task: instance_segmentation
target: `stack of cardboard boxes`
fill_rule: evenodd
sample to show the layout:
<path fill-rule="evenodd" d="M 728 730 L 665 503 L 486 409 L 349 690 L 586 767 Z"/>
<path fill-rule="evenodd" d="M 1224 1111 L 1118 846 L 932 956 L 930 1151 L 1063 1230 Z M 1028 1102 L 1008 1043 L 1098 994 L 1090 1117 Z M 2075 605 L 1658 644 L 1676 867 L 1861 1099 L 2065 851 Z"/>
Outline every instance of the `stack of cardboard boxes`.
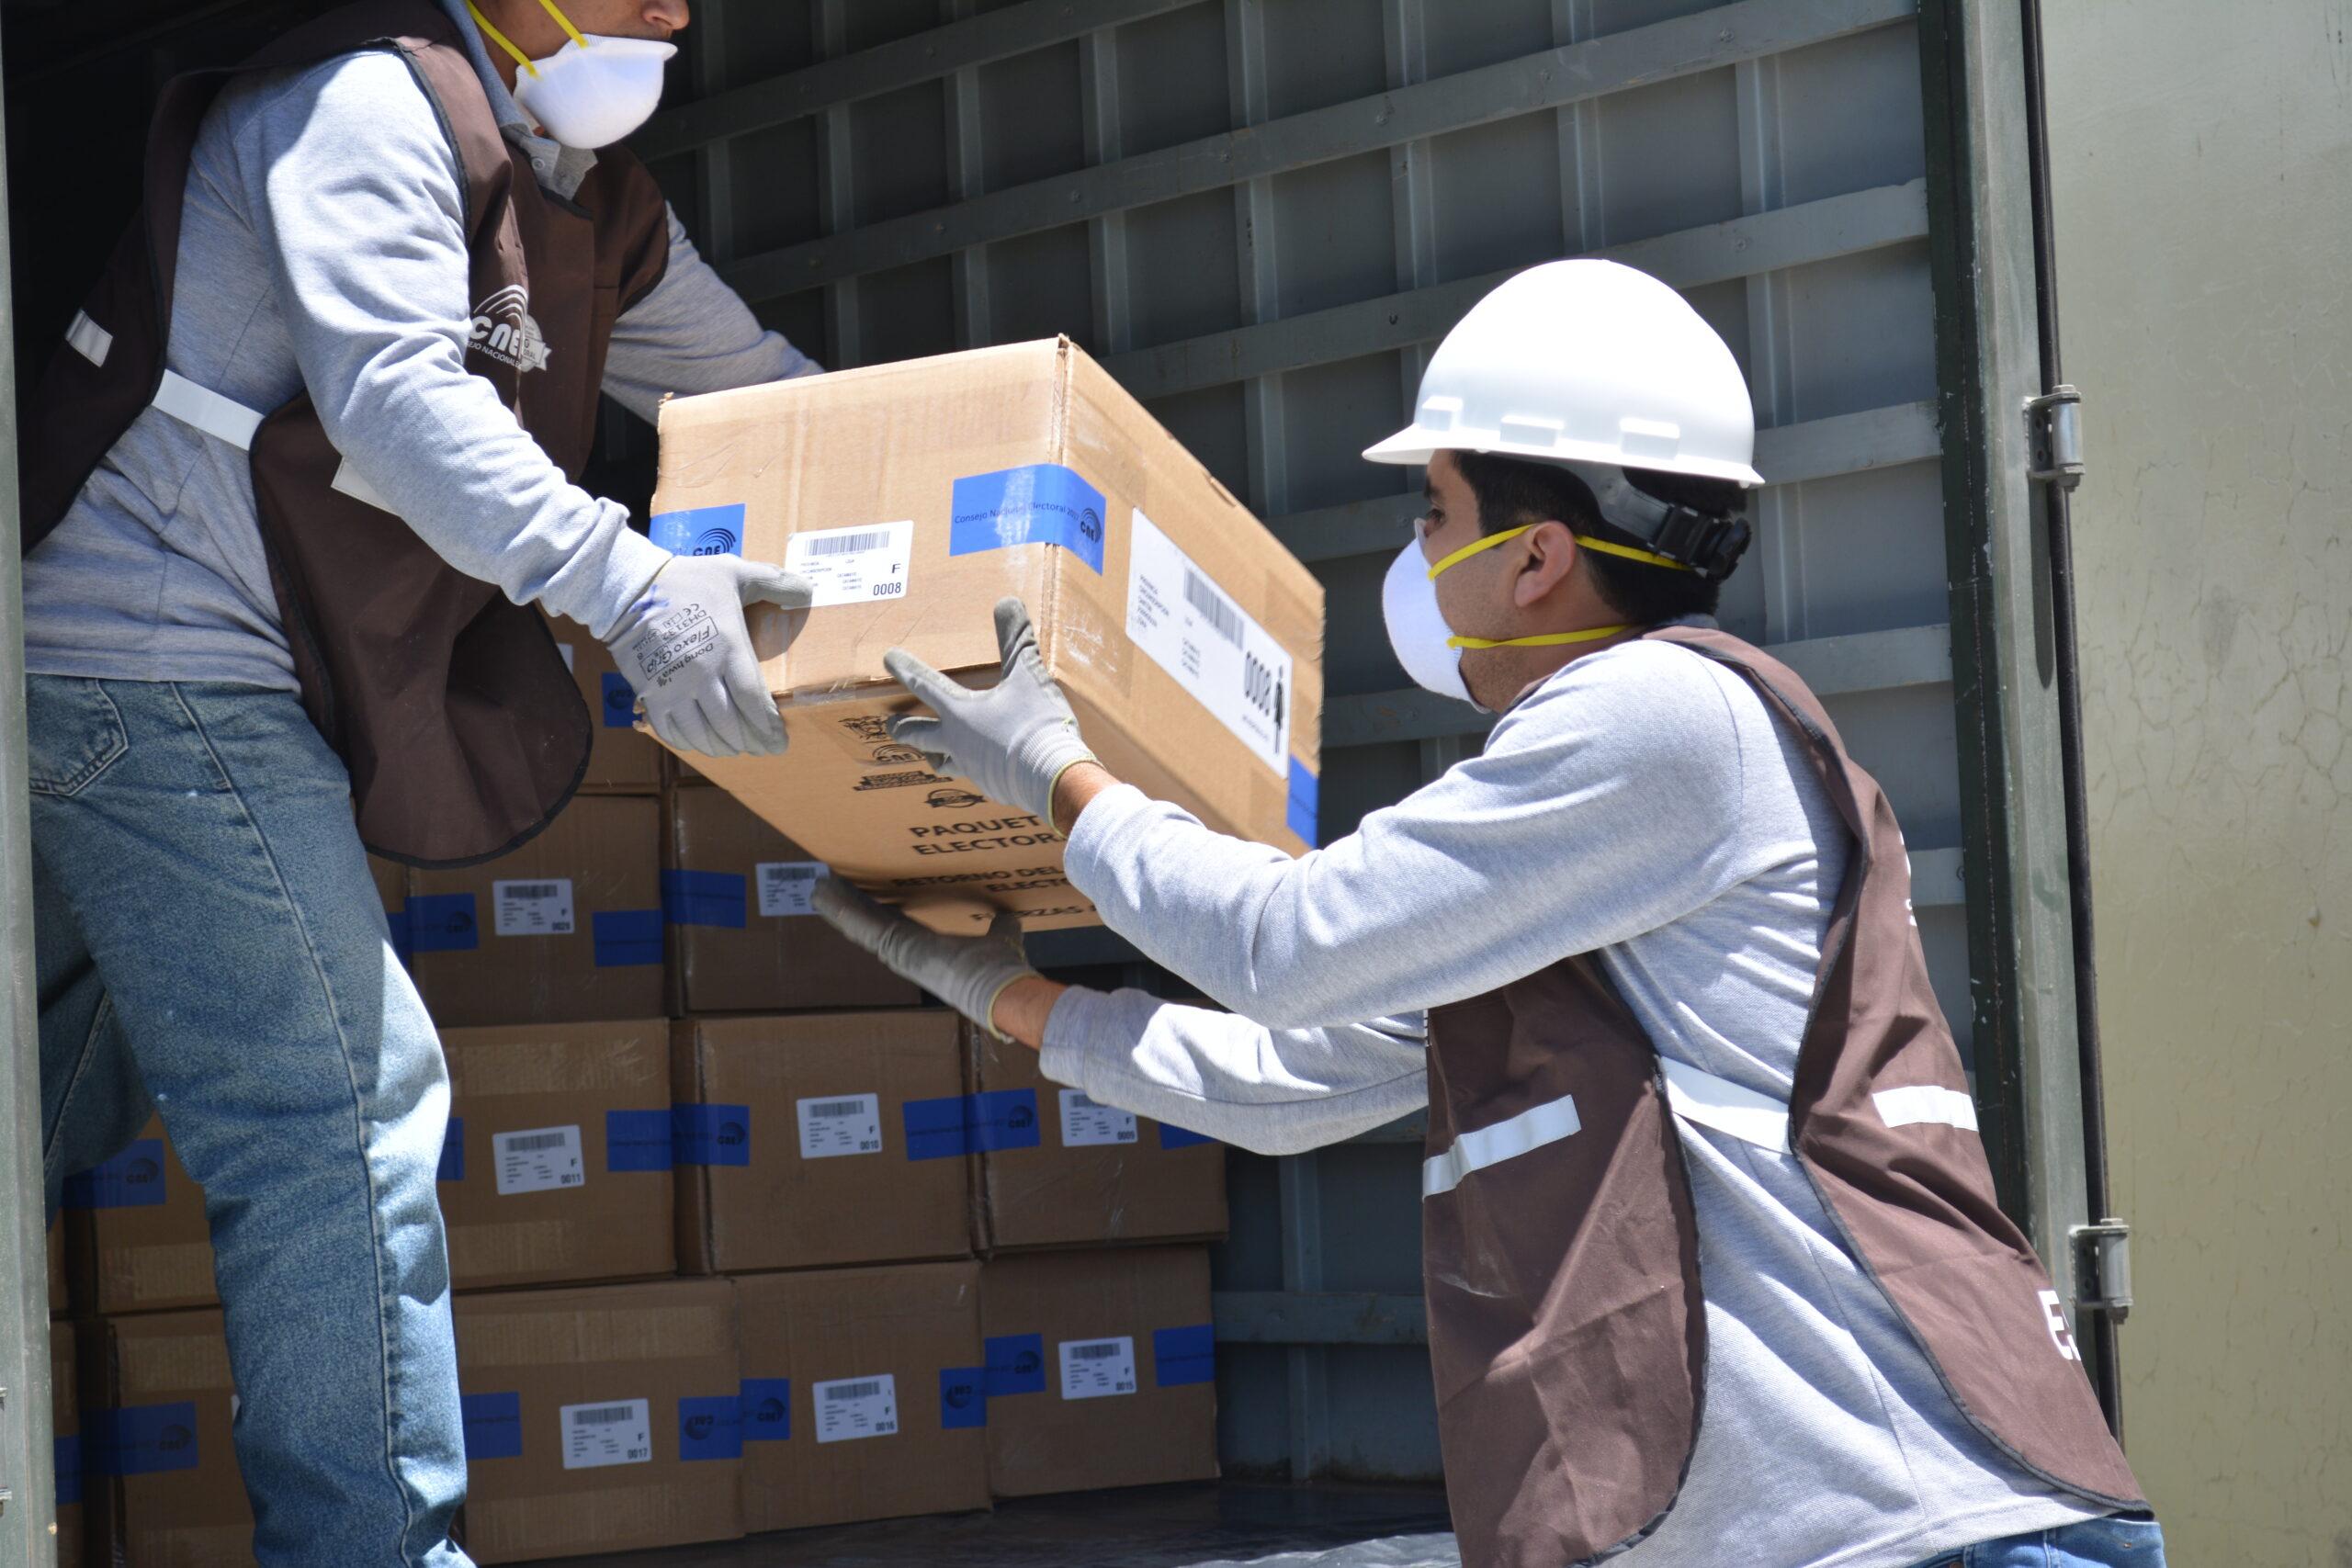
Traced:
<path fill-rule="evenodd" d="M 1060 876 L 1058 840 L 899 753 L 867 712 L 881 692 L 826 704 L 770 664 L 795 742 L 786 759 L 684 766 L 629 726 L 633 697 L 603 649 L 578 628 L 558 628 L 588 704 L 602 718 L 583 794 L 517 851 L 463 871 L 376 867 L 393 942 L 441 1030 L 453 1084 L 439 1193 L 447 1227 L 469 1477 L 468 1549 L 486 1564 L 988 1506 L 993 1499 L 1216 1474 L 1213 1333 L 1206 1247 L 1225 1229 L 1224 1149 L 1047 1083 L 1027 1049 L 989 1039 L 848 944 L 809 911 L 816 881 L 837 871 L 968 930 L 1007 906 L 1034 925 L 1091 918 Z M 981 465 L 923 445 L 978 444 L 998 468 L 1083 449 L 1092 479 L 1048 464 L 1015 487 L 1039 520 L 1015 528 L 1007 485 L 989 491 L 987 539 L 962 540 L 969 483 L 943 479 L 937 517 L 884 527 L 875 558 L 758 543 L 767 501 L 748 489 L 752 548 L 899 589 L 888 597 L 820 597 L 797 671 L 838 696 L 905 639 L 947 669 L 989 662 L 989 590 L 957 575 L 1022 575 L 1060 671 L 1106 757 L 1225 825 L 1297 849 L 1310 833 L 1321 604 L 1310 579 L 1260 533 L 1234 539 L 1186 526 L 1192 513 L 1249 521 L 1121 392 L 1066 344 L 949 361 L 917 398 L 890 368 L 830 378 L 853 419 L 893 407 L 886 446 L 914 442 L 922 462 L 848 445 L 870 487 L 923 466 Z M 61 1496 L 88 1514 L 94 1562 L 203 1568 L 247 1561 L 251 1517 L 234 1470 L 236 1406 L 202 1195 L 158 1122 L 119 1158 L 74 1180 L 62 1235 L 89 1438 L 61 1438 Z M 743 450 L 741 430 L 780 432 L 796 452 L 825 446 L 766 390 L 710 418 L 664 421 L 665 489 L 750 482 L 694 452 Z M 905 517 L 917 504 L 893 495 L 859 510 L 828 497 L 821 465 L 802 464 L 786 534 L 805 504 Z M 1046 449 L 989 433 L 1012 411 L 1062 425 L 1110 407 L 1126 426 L 1057 427 Z M 1126 586 L 1148 660 L 1093 623 L 1093 601 Z M 1201 671 L 1250 671 L 1256 706 L 1201 694 Z M 707 497 L 657 502 L 657 535 Z M 72 1434 L 76 1379 L 61 1375 L 61 1434 Z"/>

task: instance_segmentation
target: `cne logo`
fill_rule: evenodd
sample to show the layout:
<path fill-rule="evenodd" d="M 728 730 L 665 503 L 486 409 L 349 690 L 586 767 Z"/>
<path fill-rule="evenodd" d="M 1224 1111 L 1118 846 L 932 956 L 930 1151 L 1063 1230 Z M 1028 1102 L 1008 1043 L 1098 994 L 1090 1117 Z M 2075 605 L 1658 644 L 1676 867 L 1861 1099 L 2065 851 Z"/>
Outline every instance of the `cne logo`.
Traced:
<path fill-rule="evenodd" d="M 1100 543 L 1103 536 L 1102 523 L 1098 513 L 1091 508 L 1082 508 L 1078 514 L 1077 525 L 1081 536 L 1091 543 Z"/>
<path fill-rule="evenodd" d="M 2045 1318 L 2045 1325 L 2059 1353 L 2064 1359 L 2079 1361 L 2082 1356 L 2073 1338 L 2064 1314 L 2061 1296 L 2054 1291 L 2041 1290 L 2038 1293 Z"/>
<path fill-rule="evenodd" d="M 475 307 L 470 325 L 471 346 L 495 360 L 525 373 L 547 368 L 550 353 L 537 321 L 528 312 L 528 291 L 521 285 L 508 285 Z"/>
<path fill-rule="evenodd" d="M 712 527 L 706 530 L 694 537 L 685 553 L 697 557 L 707 557 L 737 553 L 739 541 L 733 531 L 721 527 Z"/>
<path fill-rule="evenodd" d="M 700 1443 L 710 1438 L 717 1427 L 718 1423 L 714 1416 L 706 1413 L 698 1413 L 687 1416 L 684 1424 L 685 1435 L 689 1441 Z"/>
<path fill-rule="evenodd" d="M 786 1410 L 783 1401 L 772 1395 L 760 1400 L 754 1411 L 753 1420 L 761 1426 L 772 1427 L 783 1423 L 786 1417 Z"/>
<path fill-rule="evenodd" d="M 163 1168 L 156 1161 L 143 1156 L 136 1156 L 122 1168 L 120 1179 L 126 1187 L 142 1187 L 160 1181 L 163 1177 Z"/>

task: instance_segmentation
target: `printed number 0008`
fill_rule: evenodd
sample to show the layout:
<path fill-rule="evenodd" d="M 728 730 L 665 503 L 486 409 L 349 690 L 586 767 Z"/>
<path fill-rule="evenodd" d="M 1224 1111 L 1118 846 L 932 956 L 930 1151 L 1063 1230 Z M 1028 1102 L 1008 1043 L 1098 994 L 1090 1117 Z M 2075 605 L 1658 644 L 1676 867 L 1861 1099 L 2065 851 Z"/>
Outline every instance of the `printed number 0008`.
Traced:
<path fill-rule="evenodd" d="M 902 595 L 905 590 L 904 581 L 888 581 L 875 583 L 871 590 L 871 597 L 890 597 Z"/>

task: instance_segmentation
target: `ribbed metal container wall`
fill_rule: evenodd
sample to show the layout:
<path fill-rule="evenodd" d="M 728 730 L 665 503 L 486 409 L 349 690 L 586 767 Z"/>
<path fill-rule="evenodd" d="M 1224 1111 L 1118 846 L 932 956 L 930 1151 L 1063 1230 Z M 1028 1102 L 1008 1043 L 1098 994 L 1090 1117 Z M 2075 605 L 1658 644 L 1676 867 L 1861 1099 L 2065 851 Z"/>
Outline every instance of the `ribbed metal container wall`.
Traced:
<path fill-rule="evenodd" d="M 1751 379 L 1758 427 L 1758 546 L 1727 588 L 1724 623 L 1804 672 L 1899 808 L 1912 849 L 1920 925 L 1945 1005 L 1964 1036 L 1971 1013 L 1965 928 L 1918 38 L 1902 0 L 1762 0 L 1720 7 L 1660 0 L 1125 0 L 1002 6 L 977 0 L 700 0 L 673 105 L 639 141 L 691 230 L 765 319 L 835 367 L 1066 333 L 1089 348 L 1314 569 L 1330 595 L 1322 833 L 1337 837 L 1478 745 L 1478 716 L 1408 687 L 1380 627 L 1377 583 L 1416 514 L 1419 474 L 1363 463 L 1359 450 L 1403 422 L 1430 348 L 1471 302 L 1510 271 L 1562 255 L 1605 254 L 1663 276 L 1724 335 Z M 1280 1162 L 1234 1154 L 1234 1235 L 1218 1258 L 1225 1452 L 1230 1468 L 1336 1476 L 1435 1476 L 1434 1416 L 1419 1323 L 1419 1145 L 1408 1131 Z"/>

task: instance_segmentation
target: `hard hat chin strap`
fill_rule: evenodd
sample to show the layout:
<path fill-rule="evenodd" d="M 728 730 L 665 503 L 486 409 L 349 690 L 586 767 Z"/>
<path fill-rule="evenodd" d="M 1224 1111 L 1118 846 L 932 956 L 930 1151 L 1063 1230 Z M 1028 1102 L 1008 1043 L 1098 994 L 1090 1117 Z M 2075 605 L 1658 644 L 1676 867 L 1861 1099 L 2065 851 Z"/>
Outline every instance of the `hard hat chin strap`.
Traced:
<path fill-rule="evenodd" d="M 1582 479 L 1594 495 L 1602 520 L 1643 541 L 1650 551 L 1710 581 L 1728 576 L 1751 542 L 1752 531 L 1746 518 L 1717 518 L 1655 497 L 1637 488 L 1619 467 L 1568 460 L 1562 465 Z"/>

